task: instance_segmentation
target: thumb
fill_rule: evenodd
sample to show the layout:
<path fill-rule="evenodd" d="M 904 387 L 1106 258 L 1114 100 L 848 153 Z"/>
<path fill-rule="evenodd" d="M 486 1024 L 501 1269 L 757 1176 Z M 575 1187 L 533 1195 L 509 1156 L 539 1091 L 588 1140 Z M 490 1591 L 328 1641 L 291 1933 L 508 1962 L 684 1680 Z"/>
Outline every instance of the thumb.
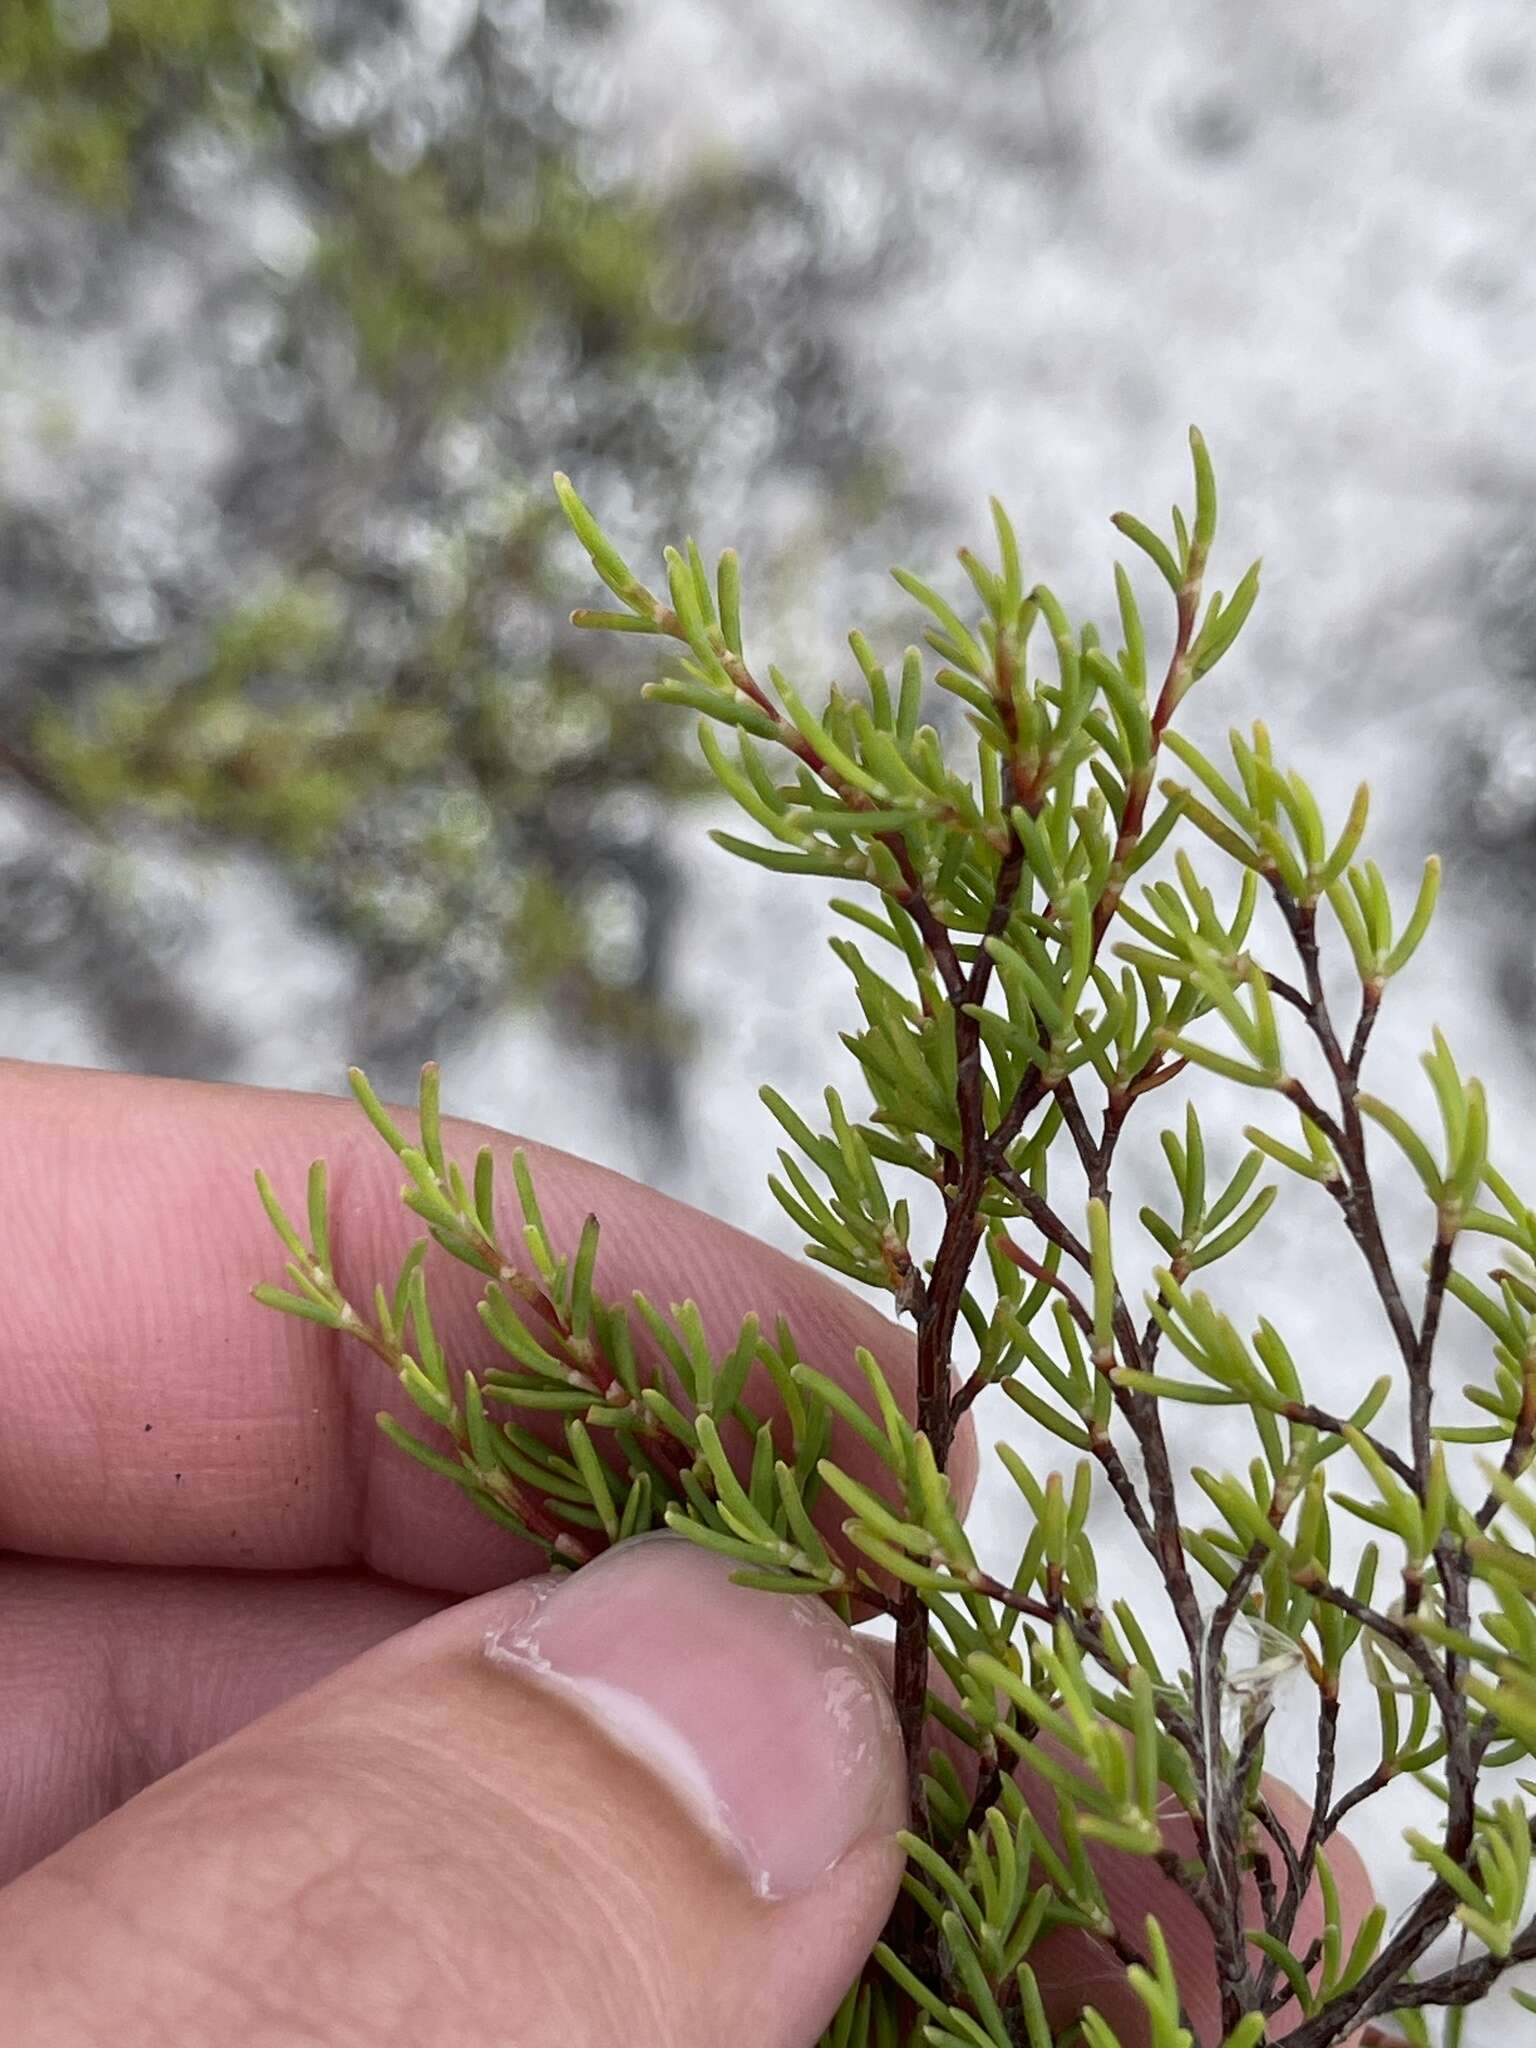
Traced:
<path fill-rule="evenodd" d="M 378 1647 L 129 1802 L 0 1893 L 0 1999 L 18 2044 L 271 2048 L 494 2043 L 511 2048 L 714 2048 L 725 2038 L 776 2048 L 810 2048 L 876 1938 L 899 1888 L 904 1772 L 892 1705 L 861 1648 L 820 1603 L 734 1587 L 725 1562 L 665 1534 L 625 1544 L 570 1579 L 541 1578 L 454 1607 Z"/>

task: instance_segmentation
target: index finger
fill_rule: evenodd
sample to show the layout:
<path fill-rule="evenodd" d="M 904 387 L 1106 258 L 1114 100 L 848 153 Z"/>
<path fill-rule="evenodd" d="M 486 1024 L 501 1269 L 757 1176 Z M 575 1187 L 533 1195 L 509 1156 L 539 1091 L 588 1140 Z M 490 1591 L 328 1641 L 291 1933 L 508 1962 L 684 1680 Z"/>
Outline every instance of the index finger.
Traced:
<path fill-rule="evenodd" d="M 309 1160 L 328 1159 L 335 1272 L 349 1298 L 366 1304 L 380 1281 L 388 1287 L 421 1226 L 399 1203 L 401 1168 L 349 1100 L 1 1062 L 0 1235 L 9 1266 L 0 1386 L 0 1547 L 45 1556 L 145 1564 L 300 1569 L 361 1563 L 405 1582 L 466 1594 L 546 1566 L 544 1556 L 481 1518 L 464 1498 L 382 1440 L 373 1418 L 382 1406 L 421 1423 L 379 1363 L 320 1326 L 272 1314 L 249 1299 L 253 1281 L 278 1277 L 282 1256 L 252 1189 L 252 1169 L 264 1166 L 284 1203 L 299 1214 Z M 526 1149 L 552 1236 L 569 1246 L 590 1211 L 603 1223 L 597 1287 L 611 1301 L 640 1288 L 659 1304 L 696 1300 L 712 1344 L 729 1345 L 747 1311 L 788 1320 L 804 1359 L 853 1388 L 855 1347 L 870 1348 L 910 1413 L 916 1378 L 911 1336 L 832 1281 L 726 1224 L 607 1170 L 532 1143 Z M 438 1331 L 453 1361 L 474 1368 L 499 1357 L 476 1315 L 479 1278 L 433 1247 L 426 1265 Z M 467 1160 L 485 1143 L 508 1165 L 515 1140 L 477 1126 L 444 1122 L 448 1152 Z M 976 1462 L 969 1433 L 951 1460 L 957 1495 L 968 1498 Z M 869 1479 L 869 1453 L 847 1432 L 834 1444 L 839 1463 Z"/>

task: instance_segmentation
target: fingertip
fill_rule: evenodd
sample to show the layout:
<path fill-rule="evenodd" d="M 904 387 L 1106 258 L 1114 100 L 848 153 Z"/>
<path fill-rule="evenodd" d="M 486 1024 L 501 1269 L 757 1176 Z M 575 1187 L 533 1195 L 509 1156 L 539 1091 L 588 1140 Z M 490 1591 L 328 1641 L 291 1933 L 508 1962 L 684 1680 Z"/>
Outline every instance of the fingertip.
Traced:
<path fill-rule="evenodd" d="M 641 1540 L 567 1579 L 544 1578 L 460 1604 L 397 1636 L 146 1792 L 0 1894 L 0 2002 L 29 2039 L 64 2039 L 66 2025 L 130 2048 L 210 2048 L 248 2030 L 264 2039 L 386 2039 L 406 2029 L 426 2048 L 472 2039 L 495 2010 L 526 2040 L 666 2039 L 671 2048 L 716 2048 L 724 2035 L 790 2048 L 817 2037 L 875 1941 L 900 1885 L 903 1772 L 892 1710 L 872 1672 L 824 1604 L 737 1588 L 719 1560 L 665 1536 Z"/>
<path fill-rule="evenodd" d="M 968 1512 L 973 1500 L 979 1477 L 980 1459 L 979 1442 L 972 1413 L 968 1410 L 961 1418 L 953 1439 L 946 1468 L 956 1509 L 963 1518 Z"/>
<path fill-rule="evenodd" d="M 642 1760 L 743 1865 L 757 1897 L 782 1898 L 805 1891 L 868 1836 L 892 1842 L 904 1819 L 902 1745 L 891 1699 L 848 1630 L 817 1598 L 766 1594 L 734 1583 L 731 1562 L 668 1532 L 654 1532 L 611 1550 L 485 1640 L 492 1665 L 554 1689 L 614 1741 Z"/>

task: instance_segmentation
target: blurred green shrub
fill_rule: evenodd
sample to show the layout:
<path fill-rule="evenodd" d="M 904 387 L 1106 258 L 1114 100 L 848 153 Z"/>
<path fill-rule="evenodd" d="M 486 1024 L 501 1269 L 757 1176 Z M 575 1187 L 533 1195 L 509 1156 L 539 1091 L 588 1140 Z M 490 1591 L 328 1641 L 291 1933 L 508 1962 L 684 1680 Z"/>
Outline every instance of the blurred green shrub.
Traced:
<path fill-rule="evenodd" d="M 9 731 L 73 802 L 103 821 L 131 814 L 259 850 L 279 863 L 312 915 L 356 944 L 368 992 L 362 1047 L 404 1051 L 514 994 L 555 1001 L 576 1024 L 681 1044 L 664 1000 L 676 881 L 666 849 L 667 810 L 701 784 L 665 722 L 638 717 L 631 665 L 548 636 L 562 543 L 541 508 L 548 468 L 581 460 L 645 503 L 695 503 L 694 477 L 732 467 L 741 498 L 788 478 L 796 503 L 866 520 L 889 503 L 889 460 L 830 337 L 829 302 L 866 285 L 890 238 L 862 265 L 828 255 L 815 206 L 791 175 L 716 162 L 665 200 L 639 193 L 616 165 L 611 139 L 568 113 L 572 53 L 589 85 L 603 77 L 610 10 L 580 4 L 469 8 L 452 49 L 424 47 L 412 9 L 339 0 L 304 7 L 268 0 L 15 0 L 0 28 L 0 99 L 11 165 L 110 229 L 115 261 L 179 231 L 218 238 L 206 292 L 210 335 L 226 315 L 258 338 L 220 372 L 235 395 L 241 447 L 222 500 L 220 599 L 172 599 L 178 618 L 142 649 L 94 648 L 75 619 L 59 625 L 71 655 L 7 708 Z M 292 275 L 230 254 L 247 192 L 297 208 L 308 237 Z"/>

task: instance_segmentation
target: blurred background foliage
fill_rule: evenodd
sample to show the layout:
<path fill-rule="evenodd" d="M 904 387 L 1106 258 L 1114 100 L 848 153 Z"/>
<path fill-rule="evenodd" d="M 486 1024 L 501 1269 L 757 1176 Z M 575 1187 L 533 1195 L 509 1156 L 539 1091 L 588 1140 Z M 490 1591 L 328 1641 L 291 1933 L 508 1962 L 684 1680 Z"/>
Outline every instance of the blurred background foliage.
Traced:
<path fill-rule="evenodd" d="M 546 478 L 564 465 L 631 529 L 654 511 L 672 526 L 702 511 L 790 560 L 796 537 L 828 522 L 871 529 L 905 515 L 891 453 L 837 343 L 831 303 L 866 291 L 894 257 L 893 221 L 875 219 L 856 250 L 817 218 L 827 201 L 791 164 L 755 169 L 707 153 L 664 193 L 642 189 L 601 123 L 613 81 L 615 12 L 591 0 L 8 0 L 0 20 L 0 158 L 12 207 L 3 253 L 12 319 L 38 337 L 61 329 L 113 338 L 150 409 L 194 383 L 216 448 L 200 492 L 137 491 L 132 462 L 80 461 L 68 405 L 47 424 L 55 457 L 84 487 L 0 511 L 0 584 L 14 594 L 0 732 L 12 761 L 113 843 L 126 819 L 148 819 L 179 842 L 238 844 L 278 864 L 310 918 L 351 946 L 361 973 L 356 1051 L 421 1057 L 510 996 L 553 1004 L 571 1028 L 629 1039 L 629 1071 L 649 1113 L 665 1119 L 686 1021 L 666 992 L 677 874 L 664 840 L 668 811 L 701 788 L 686 723 L 645 709 L 630 664 L 561 630 L 573 593 L 570 551 L 551 521 Z M 165 1042 L 167 1004 L 142 999 L 158 972 L 154 909 L 135 917 L 123 866 L 110 858 L 80 865 L 46 923 L 91 948 L 109 1027 L 129 1064 L 219 1072 L 229 1051 L 217 1028 Z M 14 940 L 35 946 L 40 875 L 9 873 Z M 133 299 L 154 291 L 178 301 L 135 345 Z"/>
<path fill-rule="evenodd" d="M 566 467 L 638 557 L 687 531 L 745 552 L 754 622 L 814 692 L 838 664 L 846 623 L 911 630 L 876 578 L 896 558 L 932 572 L 996 488 L 1019 517 L 1032 567 L 1085 612 L 1099 604 L 1106 511 L 1175 488 L 1185 426 L 1198 417 L 1270 563 L 1248 663 L 1211 717 L 1281 716 L 1345 775 L 1369 752 L 1410 873 L 1428 835 L 1446 849 L 1471 934 L 1463 997 L 1502 1055 L 1536 1016 L 1535 272 L 1529 261 L 1536 18 L 1527 1 L 1320 0 L 630 0 L 4 0 L 0 7 L 0 762 L 0 1050 L 191 1074 L 331 1087 L 349 1056 L 400 1086 L 423 1055 L 443 1055 L 478 1109 L 657 1172 L 622 1120 L 663 1135 L 689 1192 L 757 1222 L 744 1173 L 698 1182 L 717 1128 L 739 1139 L 741 1090 L 821 1062 L 840 1022 L 815 907 L 718 875 L 692 812 L 701 790 L 688 725 L 638 701 L 649 651 L 594 647 L 563 624 L 588 579 L 548 514 L 548 473 Z"/>

